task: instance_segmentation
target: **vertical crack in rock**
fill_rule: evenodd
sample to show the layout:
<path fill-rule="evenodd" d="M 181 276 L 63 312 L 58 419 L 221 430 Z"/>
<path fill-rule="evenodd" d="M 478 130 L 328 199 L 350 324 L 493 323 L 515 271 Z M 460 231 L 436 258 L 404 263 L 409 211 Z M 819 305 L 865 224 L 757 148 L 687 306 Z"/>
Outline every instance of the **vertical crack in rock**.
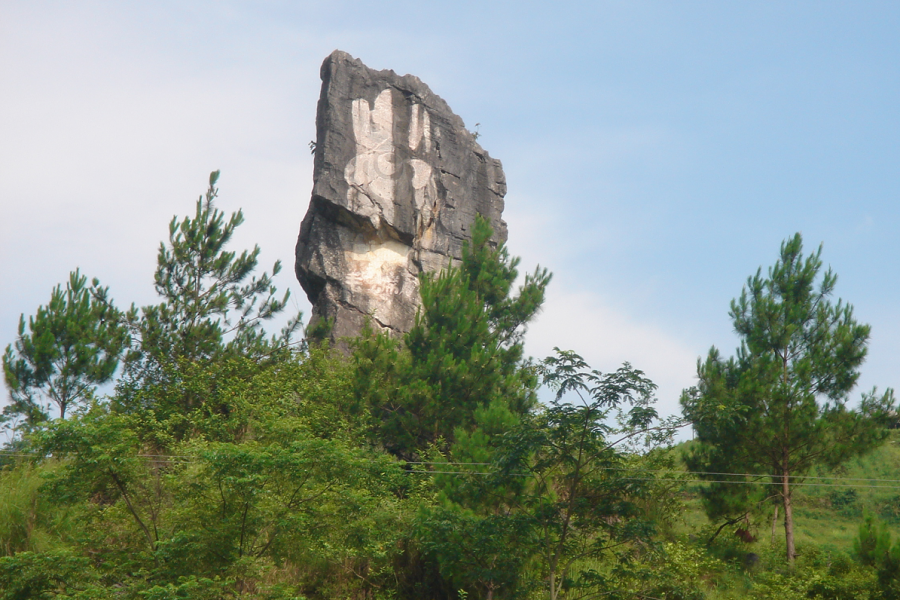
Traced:
<path fill-rule="evenodd" d="M 494 230 L 493 243 L 504 243 L 508 234 L 502 217 L 506 184 L 500 162 L 488 155 L 445 102 L 416 77 L 371 69 L 342 51 L 335 51 L 322 63 L 322 89 L 318 105 L 312 200 L 302 224 L 296 250 L 295 272 L 313 307 L 312 323 L 324 317 L 333 321 L 332 340 L 357 335 L 366 322 L 399 335 L 411 329 L 419 303 L 419 272 L 444 269 L 451 260 L 460 260 L 463 241 L 469 239 L 471 224 L 479 213 L 489 220 Z"/>

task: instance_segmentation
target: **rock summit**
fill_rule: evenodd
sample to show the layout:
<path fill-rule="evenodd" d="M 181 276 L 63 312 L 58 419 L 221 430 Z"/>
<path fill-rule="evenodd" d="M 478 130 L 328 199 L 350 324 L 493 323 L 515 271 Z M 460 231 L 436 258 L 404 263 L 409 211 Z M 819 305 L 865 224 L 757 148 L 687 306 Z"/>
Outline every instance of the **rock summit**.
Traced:
<path fill-rule="evenodd" d="M 303 221 L 296 249 L 295 273 L 313 306 L 312 323 L 324 318 L 332 322 L 330 337 L 334 340 L 357 335 L 366 322 L 397 335 L 411 330 L 419 304 L 419 274 L 424 271 L 438 271 L 461 257 L 463 241 L 470 239 L 470 228 L 477 214 L 483 215 L 493 226 L 495 243 L 504 243 L 508 233 L 502 217 L 506 184 L 500 161 L 490 157 L 447 104 L 415 76 L 373 70 L 344 52 L 334 51 L 324 62 L 321 69 L 322 87 L 317 109 L 313 191 L 308 211 Z"/>

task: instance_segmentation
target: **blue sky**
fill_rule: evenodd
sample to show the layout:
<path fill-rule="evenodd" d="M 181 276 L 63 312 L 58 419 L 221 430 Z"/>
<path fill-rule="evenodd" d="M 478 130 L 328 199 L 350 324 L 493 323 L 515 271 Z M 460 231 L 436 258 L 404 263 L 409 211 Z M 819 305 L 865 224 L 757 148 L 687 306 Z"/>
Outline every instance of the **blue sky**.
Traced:
<path fill-rule="evenodd" d="M 0 11 L 0 343 L 12 342 L 20 313 L 31 314 L 74 267 L 101 279 L 121 305 L 151 303 L 155 253 L 172 216 L 189 213 L 211 170 L 222 169 L 220 207 L 246 213 L 237 247 L 262 246 L 264 266 L 280 258 L 286 265 L 280 282 L 308 315 L 308 304 L 292 273 L 294 243 L 309 200 L 319 64 L 336 47 L 372 66 L 418 75 L 473 128 L 478 123 L 482 146 L 503 162 L 509 184 L 506 213 L 512 250 L 529 270 L 539 263 L 555 273 L 546 308 L 529 334 L 528 351 L 542 357 L 555 346 L 574 349 L 603 371 L 628 360 L 658 383 L 663 411 L 676 411 L 679 391 L 694 382 L 696 359 L 714 344 L 730 355 L 737 344 L 727 314 L 729 302 L 758 267 L 774 263 L 781 240 L 800 230 L 810 252 L 823 242 L 823 258 L 839 275 L 837 295 L 855 306 L 857 318 L 873 326 L 869 360 L 863 368 L 861 388 L 895 386 L 900 354 L 900 269 L 897 232 L 900 182 L 900 4 L 884 2 L 391 2 L 45 2 L 6 0 Z"/>

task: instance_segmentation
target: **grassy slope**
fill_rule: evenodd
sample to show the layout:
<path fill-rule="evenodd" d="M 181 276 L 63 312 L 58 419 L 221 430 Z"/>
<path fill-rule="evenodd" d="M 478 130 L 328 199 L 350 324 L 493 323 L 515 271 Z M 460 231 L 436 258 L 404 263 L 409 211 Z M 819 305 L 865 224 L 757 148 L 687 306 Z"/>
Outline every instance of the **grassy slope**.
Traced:
<path fill-rule="evenodd" d="M 852 460 L 836 471 L 813 473 L 817 476 L 861 479 L 866 481 L 841 482 L 837 479 L 824 479 L 820 483 L 852 483 L 856 487 L 798 487 L 795 498 L 795 527 L 798 550 L 802 552 L 804 546 L 813 545 L 850 552 L 864 513 L 871 512 L 887 522 L 895 539 L 900 537 L 900 430 L 894 432 L 885 444 L 868 455 Z M 687 503 L 682 532 L 696 534 L 709 524 L 703 512 L 695 487 L 687 487 L 685 493 Z M 746 546 L 748 551 L 757 551 L 764 543 L 767 547 L 771 542 L 772 510 L 767 507 L 754 516 L 751 530 L 759 540 Z M 783 548 L 784 538 L 783 521 L 780 513 L 774 543 Z M 676 447 L 676 451 L 683 452 L 691 445 L 690 441 Z M 721 535 L 732 535 L 734 528 L 726 528 Z M 879 482 L 874 479 L 893 479 L 899 482 Z"/>

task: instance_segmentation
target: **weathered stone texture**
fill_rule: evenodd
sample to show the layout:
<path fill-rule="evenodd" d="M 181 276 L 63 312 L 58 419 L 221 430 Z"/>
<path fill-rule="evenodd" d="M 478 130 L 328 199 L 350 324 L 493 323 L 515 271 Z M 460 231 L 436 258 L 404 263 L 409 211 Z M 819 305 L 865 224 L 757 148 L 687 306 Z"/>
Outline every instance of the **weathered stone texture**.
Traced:
<path fill-rule="evenodd" d="M 495 243 L 507 240 L 506 224 L 501 218 L 507 186 L 500 162 L 487 154 L 446 103 L 416 77 L 369 69 L 360 61 L 338 50 L 325 59 L 321 69 L 322 89 L 318 104 L 313 193 L 296 248 L 295 274 L 313 305 L 313 321 L 322 318 L 333 319 L 332 339 L 356 335 L 369 317 L 375 325 L 399 334 L 410 330 L 419 304 L 418 273 L 445 268 L 451 259 L 460 259 L 463 240 L 470 239 L 470 227 L 478 213 L 492 223 Z"/>

